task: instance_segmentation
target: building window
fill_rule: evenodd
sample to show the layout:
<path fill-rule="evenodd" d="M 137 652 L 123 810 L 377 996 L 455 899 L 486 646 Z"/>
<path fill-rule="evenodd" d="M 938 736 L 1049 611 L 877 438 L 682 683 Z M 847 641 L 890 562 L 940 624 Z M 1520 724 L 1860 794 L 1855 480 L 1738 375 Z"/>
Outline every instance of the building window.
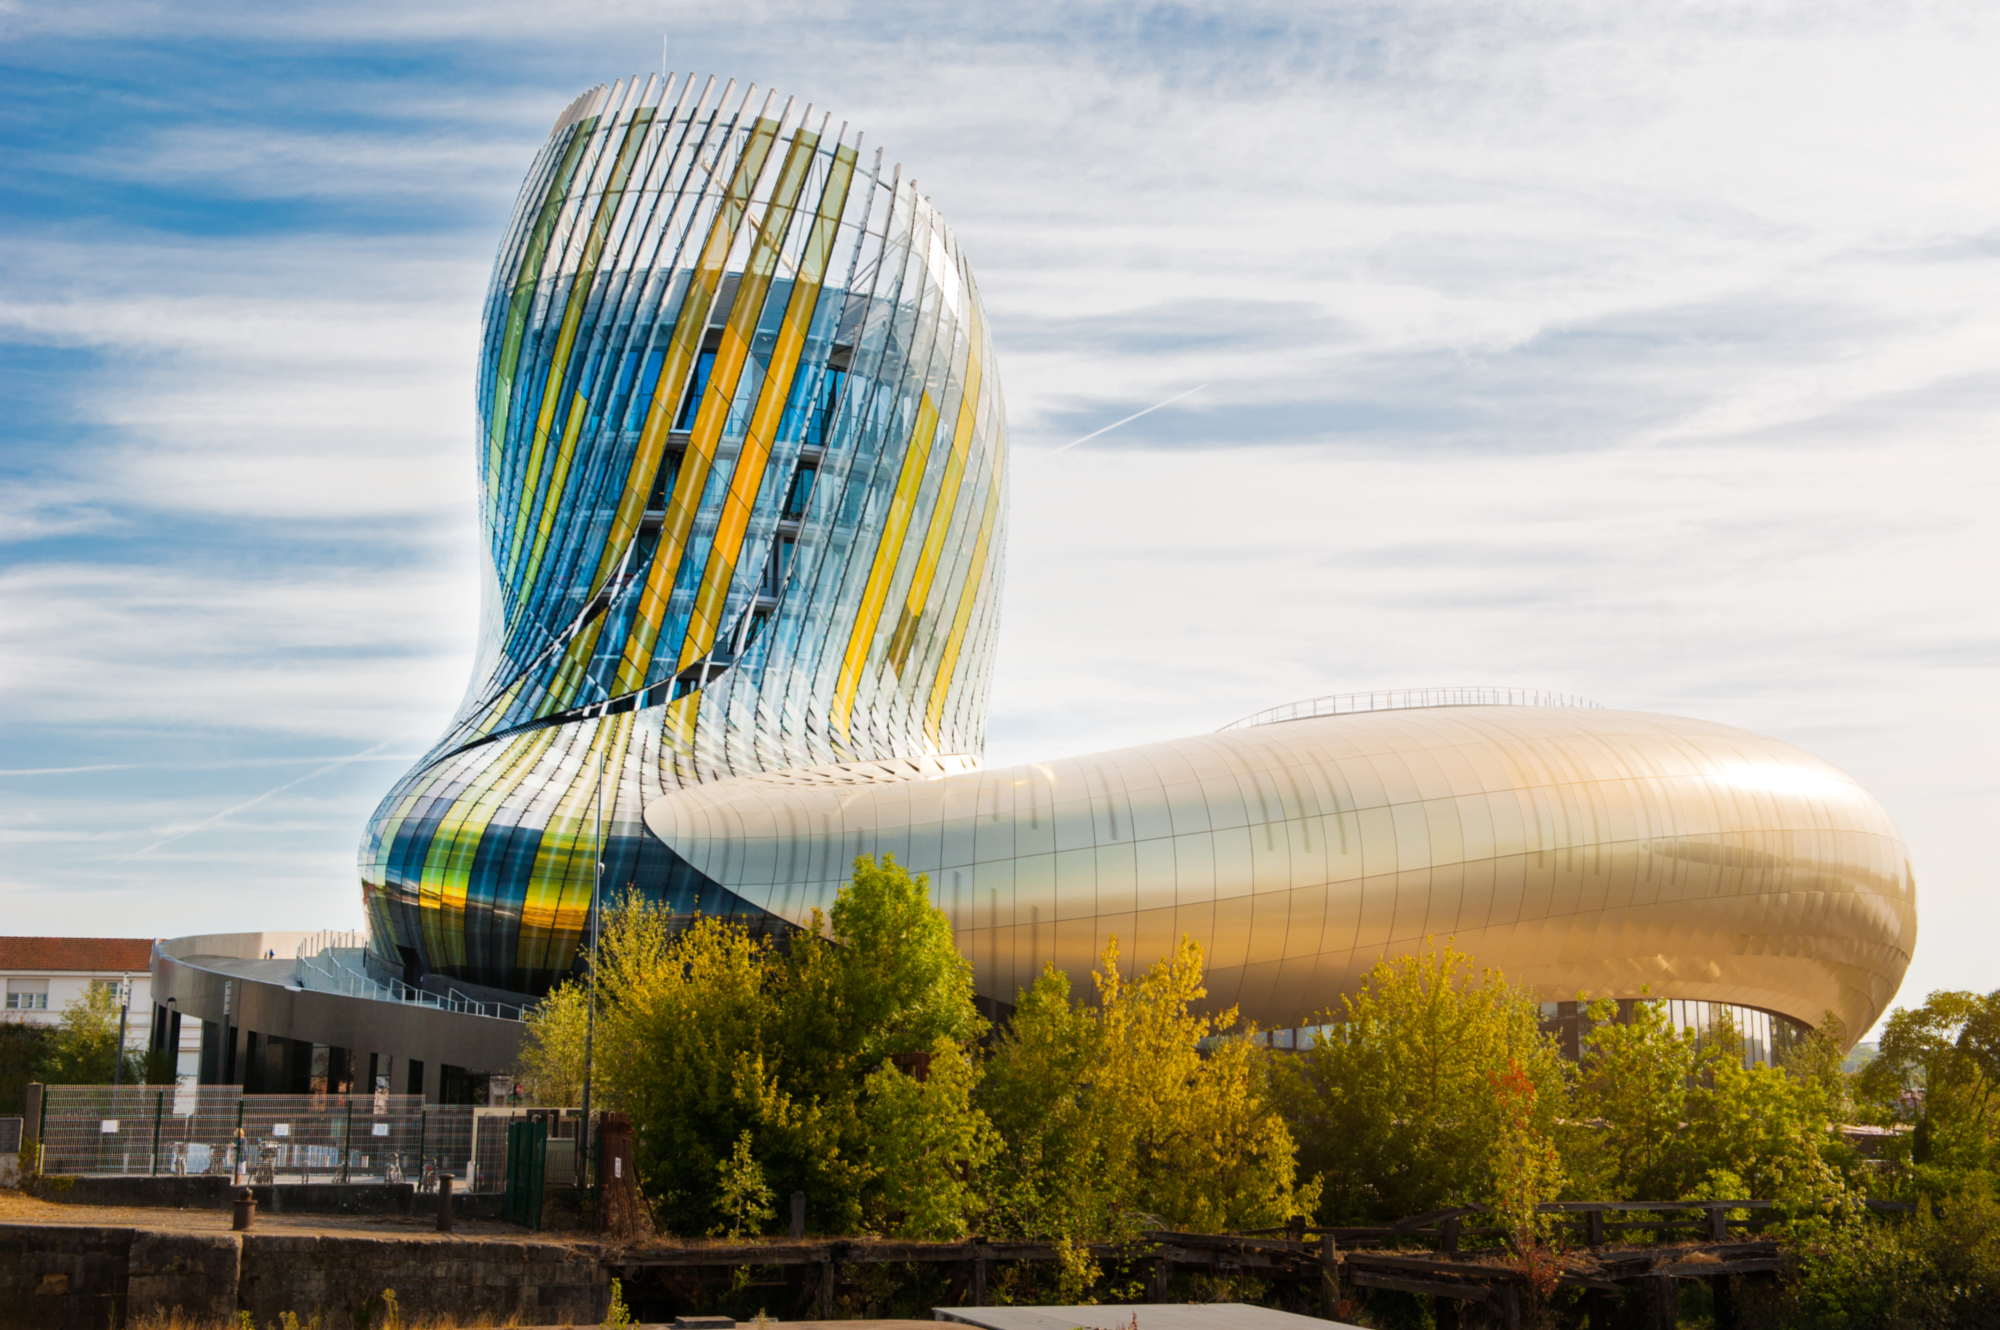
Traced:
<path fill-rule="evenodd" d="M 677 475 L 680 457 L 679 453 L 667 452 L 662 458 L 657 470 L 646 507 L 653 510 L 664 509 Z"/>
<path fill-rule="evenodd" d="M 796 521 L 803 517 L 809 503 L 816 475 L 816 468 L 805 466 L 796 471 L 782 510 L 782 516 L 785 520 Z"/>
<path fill-rule="evenodd" d="M 772 555 L 767 561 L 760 593 L 767 596 L 776 596 L 782 588 L 790 566 L 795 545 L 791 537 L 779 537 L 775 543 Z"/>
<path fill-rule="evenodd" d="M 45 979 L 11 979 L 7 980 L 6 1010 L 47 1010 L 49 980 Z"/>
<path fill-rule="evenodd" d="M 680 413 L 674 428 L 678 430 L 687 430 L 691 428 L 699 411 L 716 357 L 714 349 L 700 352 L 686 391 Z"/>
<path fill-rule="evenodd" d="M 805 445 L 809 447 L 826 447 L 833 437 L 834 415 L 847 374 L 847 370 L 830 366 L 815 385 L 814 399 L 808 410 Z"/>

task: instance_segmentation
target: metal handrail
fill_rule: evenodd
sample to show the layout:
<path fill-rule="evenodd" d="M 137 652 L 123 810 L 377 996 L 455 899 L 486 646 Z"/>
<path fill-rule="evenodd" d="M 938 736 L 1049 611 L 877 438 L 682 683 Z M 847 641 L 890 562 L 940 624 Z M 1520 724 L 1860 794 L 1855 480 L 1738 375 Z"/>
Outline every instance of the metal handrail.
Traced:
<path fill-rule="evenodd" d="M 302 941 L 295 961 L 294 982 L 302 989 L 422 1006 L 462 1013 L 516 1021 L 525 1020 L 525 1008 L 496 1002 L 481 1002 L 452 988 L 443 997 L 394 978 L 379 981 L 356 962 L 367 952 L 369 938 L 363 933 L 327 929 Z M 341 952 L 351 953 L 358 959 L 351 963 Z"/>
<path fill-rule="evenodd" d="M 1462 706 L 1488 706 L 1601 707 L 1599 702 L 1576 695 L 1542 690 L 1477 686 L 1387 690 L 1319 696 L 1270 708 L 1221 727 L 1217 733 L 1306 718 L 1391 710 Z"/>

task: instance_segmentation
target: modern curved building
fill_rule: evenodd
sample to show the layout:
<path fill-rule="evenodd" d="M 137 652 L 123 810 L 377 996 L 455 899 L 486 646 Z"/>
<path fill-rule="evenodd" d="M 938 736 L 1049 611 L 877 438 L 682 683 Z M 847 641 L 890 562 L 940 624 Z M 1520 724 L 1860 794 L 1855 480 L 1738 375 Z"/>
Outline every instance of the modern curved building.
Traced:
<path fill-rule="evenodd" d="M 536 994 L 576 969 L 601 840 L 606 888 L 634 886 L 679 913 L 723 913 L 782 930 L 829 906 L 857 854 L 888 854 L 930 877 L 986 997 L 1007 1003 L 1048 962 L 1083 982 L 1109 936 L 1139 965 L 1192 935 L 1209 955 L 1211 996 L 1268 1028 L 1299 1025 L 1335 1005 L 1377 959 L 1446 938 L 1557 1004 L 1587 997 L 1671 999 L 1689 1024 L 1726 1005 L 1768 1050 L 1832 1010 L 1857 1038 L 1893 997 L 1915 944 L 1915 887 L 1895 825 L 1854 780 L 1790 745 L 1716 724 L 1594 707 L 1571 698 L 1472 689 L 1318 700 L 1195 738 L 995 771 L 980 764 L 1005 538 L 1005 415 L 975 282 L 948 227 L 911 183 L 813 110 L 751 90 L 647 81 L 588 92 L 560 116 L 522 191 L 489 292 L 478 393 L 487 620 L 476 678 L 444 737 L 390 793 L 373 818 L 360 859 L 375 965 L 460 986 Z"/>
<path fill-rule="evenodd" d="M 469 986 L 535 994 L 574 969 L 598 861 L 599 772 L 606 888 L 637 884 L 677 910 L 757 916 L 757 910 L 690 872 L 641 825 L 642 805 L 666 791 L 737 774 L 831 762 L 981 751 L 1005 537 L 1004 412 L 976 287 L 950 230 L 912 183 L 820 112 L 754 89 L 645 80 L 589 91 L 563 111 L 529 173 L 501 247 L 487 300 L 477 396 L 487 612 L 476 676 L 443 738 L 388 794 L 371 821 L 359 865 L 376 956 L 412 980 L 427 973 Z"/>
<path fill-rule="evenodd" d="M 647 824 L 698 871 L 740 897 L 794 923 L 829 905 L 856 854 L 886 854 L 930 876 L 985 994 L 1009 998 L 1051 961 L 1083 985 L 1109 936 L 1135 964 L 1166 954 L 1183 934 L 1203 945 L 1210 997 L 1266 1027 L 1297 1025 L 1353 991 L 1376 960 L 1445 939 L 1550 1000 L 1642 996 L 1733 1006 L 1738 1029 L 1768 1049 L 1785 1038 L 1762 1014 L 1810 1028 L 1832 1010 L 1857 1039 L 1893 998 L 1915 941 L 1914 883 L 1897 829 L 1877 802 L 1847 775 L 1791 745 L 1726 726 L 1498 690 L 1456 689 L 1329 699 L 1212 734 L 1060 761 L 970 772 L 870 763 L 738 777 L 668 794 L 647 807 Z"/>

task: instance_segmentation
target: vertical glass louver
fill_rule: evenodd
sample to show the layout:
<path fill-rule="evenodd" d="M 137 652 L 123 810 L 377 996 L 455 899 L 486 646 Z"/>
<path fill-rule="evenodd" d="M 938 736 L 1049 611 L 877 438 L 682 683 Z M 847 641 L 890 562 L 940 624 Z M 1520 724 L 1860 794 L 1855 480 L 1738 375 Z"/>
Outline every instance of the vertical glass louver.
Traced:
<path fill-rule="evenodd" d="M 565 110 L 530 170 L 499 253 L 487 301 L 477 393 L 485 570 L 484 626 L 472 686 L 443 738 L 394 788 L 372 817 L 359 860 L 377 954 L 383 962 L 511 991 L 538 992 L 573 968 L 591 893 L 600 765 L 607 891 L 636 886 L 680 911 L 758 913 L 676 858 L 641 822 L 644 803 L 674 788 L 739 774 L 840 762 L 981 751 L 1006 528 L 1004 411 L 976 286 L 949 229 L 914 185 L 813 111 L 756 91 L 650 79 L 591 90 Z"/>

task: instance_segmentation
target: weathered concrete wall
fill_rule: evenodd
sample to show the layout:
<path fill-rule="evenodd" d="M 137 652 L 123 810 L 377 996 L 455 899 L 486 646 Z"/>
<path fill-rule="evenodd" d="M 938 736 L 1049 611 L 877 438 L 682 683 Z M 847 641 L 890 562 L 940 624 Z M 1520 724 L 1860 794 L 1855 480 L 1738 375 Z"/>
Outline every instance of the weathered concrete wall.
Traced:
<path fill-rule="evenodd" d="M 351 1330 L 364 1315 L 379 1321 L 383 1290 L 393 1290 L 404 1315 L 515 1318 L 529 1324 L 597 1324 L 608 1307 L 608 1278 L 595 1249 L 553 1243 L 409 1238 L 317 1237 L 276 1234 L 186 1234 L 80 1226 L 0 1225 L 0 1330 L 98 1330 L 155 1311 L 223 1321 L 246 1309 L 260 1325 L 272 1323 L 285 1311 L 322 1316 L 326 1330 Z"/>
<path fill-rule="evenodd" d="M 133 1234 L 131 1229 L 0 1225 L 0 1326 L 8 1330 L 99 1330 L 125 1321 L 126 1287 Z"/>
<path fill-rule="evenodd" d="M 525 1324 L 597 1324 L 608 1307 L 608 1280 L 594 1252 L 551 1243 L 493 1241 L 450 1241 L 270 1235 L 247 1244 L 238 1302 L 261 1326 L 285 1311 L 325 1313 L 327 1330 L 348 1330 L 365 1307 L 379 1307 L 382 1290 L 394 1290 L 403 1316 L 454 1314 L 462 1318 L 518 1316 Z"/>
<path fill-rule="evenodd" d="M 47 1192 L 46 1199 L 59 1204 L 153 1208 L 229 1209 L 238 1190 L 227 1177 L 78 1176 L 64 1190 Z M 252 1186 L 261 1213 L 388 1214 L 429 1216 L 436 1213 L 436 1194 L 419 1194 L 413 1184 L 315 1182 Z M 503 1195 L 497 1192 L 454 1193 L 453 1212 L 456 1217 L 490 1219 L 503 1217 Z"/>
<path fill-rule="evenodd" d="M 140 1230 L 133 1233 L 126 1266 L 125 1303 L 130 1313 L 141 1314 L 156 1309 L 170 1312 L 177 1307 L 190 1319 L 222 1321 L 235 1316 L 244 1246 L 240 1235 L 164 1233 Z"/>

